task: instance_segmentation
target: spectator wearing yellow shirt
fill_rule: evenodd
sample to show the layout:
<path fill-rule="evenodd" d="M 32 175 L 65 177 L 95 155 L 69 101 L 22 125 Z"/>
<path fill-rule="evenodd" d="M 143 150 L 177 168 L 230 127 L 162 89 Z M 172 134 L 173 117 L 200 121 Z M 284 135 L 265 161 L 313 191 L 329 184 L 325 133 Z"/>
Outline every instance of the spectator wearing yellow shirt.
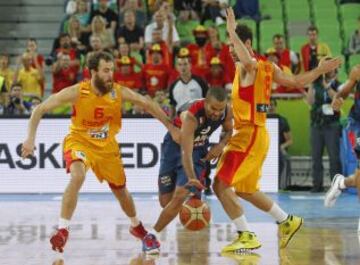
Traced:
<path fill-rule="evenodd" d="M 14 71 L 10 68 L 9 67 L 9 56 L 6 54 L 0 54 L 0 76 L 2 76 L 5 80 L 5 86 L 7 90 L 8 91 L 9 91 L 13 82 L 14 78 Z"/>
<path fill-rule="evenodd" d="M 27 52 L 26 52 L 22 55 L 21 59 L 23 67 L 20 70 L 20 63 L 18 63 L 18 67 L 14 79 L 21 84 L 23 91 L 25 97 L 29 97 L 33 96 L 42 97 L 42 92 L 41 85 L 44 78 L 42 70 L 36 65 L 36 69 L 32 67 L 32 56 Z"/>

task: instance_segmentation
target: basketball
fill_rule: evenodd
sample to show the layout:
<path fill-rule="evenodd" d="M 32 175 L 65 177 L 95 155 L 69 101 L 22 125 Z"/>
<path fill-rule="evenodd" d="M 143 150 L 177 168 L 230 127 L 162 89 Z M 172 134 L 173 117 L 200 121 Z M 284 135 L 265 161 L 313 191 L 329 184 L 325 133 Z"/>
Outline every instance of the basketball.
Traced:
<path fill-rule="evenodd" d="M 211 219 L 211 214 L 210 209 L 206 203 L 196 198 L 190 198 L 189 200 L 184 203 L 182 208 L 179 214 L 180 221 L 183 226 L 188 229 L 193 231 L 197 231 L 201 230 L 209 225 L 210 217 Z"/>

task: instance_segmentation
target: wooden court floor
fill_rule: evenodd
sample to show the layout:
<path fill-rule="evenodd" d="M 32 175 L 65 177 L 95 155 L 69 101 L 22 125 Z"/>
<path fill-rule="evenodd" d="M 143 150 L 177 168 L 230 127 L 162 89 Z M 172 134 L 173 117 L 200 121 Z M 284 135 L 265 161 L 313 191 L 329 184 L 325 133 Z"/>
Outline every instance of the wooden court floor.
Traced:
<path fill-rule="evenodd" d="M 212 210 L 212 223 L 209 229 L 194 233 L 184 230 L 177 219 L 161 234 L 161 256 L 155 260 L 145 257 L 141 252 L 141 242 L 132 238 L 128 231 L 128 221 L 111 195 L 95 195 L 89 194 L 81 195 L 73 221 L 69 240 L 63 255 L 57 254 L 51 250 L 48 239 L 57 221 L 60 204 L 60 195 L 0 195 L 0 265 L 138 265 L 142 264 L 175 265 L 232 265 L 236 264 L 251 265 L 344 265 L 360 265 L 360 237 L 357 231 L 360 212 L 359 203 L 356 196 L 347 195 L 342 197 L 334 209 L 329 210 L 322 207 L 322 195 L 297 194 L 272 195 L 287 211 L 304 216 L 305 224 L 286 249 L 279 252 L 277 237 L 277 225 L 267 216 L 245 203 L 245 208 L 252 230 L 256 232 L 262 243 L 262 248 L 250 254 L 220 256 L 221 247 L 229 243 L 235 235 L 234 227 L 228 223 L 228 220 L 215 197 L 207 198 Z M 148 228 L 154 223 L 160 211 L 155 195 L 134 195 L 139 216 Z"/>

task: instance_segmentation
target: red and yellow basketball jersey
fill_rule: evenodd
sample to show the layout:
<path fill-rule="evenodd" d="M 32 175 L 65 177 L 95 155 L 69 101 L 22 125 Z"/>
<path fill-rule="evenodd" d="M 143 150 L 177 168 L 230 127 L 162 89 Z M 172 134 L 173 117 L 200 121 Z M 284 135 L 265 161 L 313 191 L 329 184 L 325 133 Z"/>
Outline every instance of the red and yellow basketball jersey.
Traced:
<path fill-rule="evenodd" d="M 251 124 L 259 126 L 265 126 L 267 112 L 269 107 L 274 69 L 272 63 L 261 60 L 260 59 L 257 63 L 257 71 L 254 84 L 246 87 L 240 87 L 240 75 L 241 67 L 237 66 L 233 83 L 232 94 L 232 107 L 234 119 L 234 125 L 235 129 L 239 129 L 242 124 Z"/>
<path fill-rule="evenodd" d="M 121 106 L 122 102 L 121 91 L 121 86 L 114 83 L 112 91 L 103 96 L 97 96 L 93 91 L 91 86 L 90 79 L 79 83 L 79 96 L 73 107 L 73 112 L 71 120 L 72 123 L 70 127 L 70 134 L 81 137 L 81 138 L 86 140 L 97 146 L 102 147 L 115 139 L 115 136 L 119 131 L 121 127 Z"/>

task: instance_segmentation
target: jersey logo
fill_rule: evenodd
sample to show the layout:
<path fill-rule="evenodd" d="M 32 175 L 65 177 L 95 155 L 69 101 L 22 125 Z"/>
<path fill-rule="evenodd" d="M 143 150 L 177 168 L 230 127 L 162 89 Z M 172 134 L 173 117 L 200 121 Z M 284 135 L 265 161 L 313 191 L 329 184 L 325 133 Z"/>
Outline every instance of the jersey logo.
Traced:
<path fill-rule="evenodd" d="M 106 139 L 108 137 L 109 131 L 109 124 L 104 125 L 100 130 L 89 130 L 88 132 L 91 138 L 96 139 Z"/>
<path fill-rule="evenodd" d="M 257 104 L 256 107 L 257 112 L 263 113 L 267 113 L 269 110 L 270 106 L 267 104 Z"/>
<path fill-rule="evenodd" d="M 211 128 L 211 126 L 208 126 L 208 127 L 200 131 L 200 134 L 208 134 L 210 132 Z"/>

